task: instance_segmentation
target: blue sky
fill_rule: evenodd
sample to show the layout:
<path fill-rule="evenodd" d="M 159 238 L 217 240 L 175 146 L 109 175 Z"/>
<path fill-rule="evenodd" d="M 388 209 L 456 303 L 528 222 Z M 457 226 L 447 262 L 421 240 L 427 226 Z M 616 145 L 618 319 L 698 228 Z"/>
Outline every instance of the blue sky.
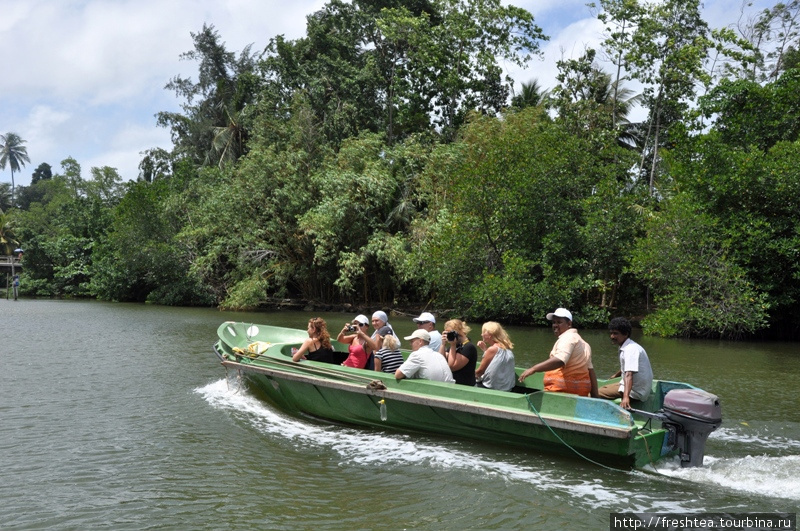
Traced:
<path fill-rule="evenodd" d="M 197 64 L 179 60 L 180 54 L 193 49 L 190 33 L 199 31 L 204 23 L 214 24 L 228 50 L 237 52 L 252 42 L 254 51 L 266 45 L 271 37 L 280 34 L 296 39 L 305 33 L 305 16 L 324 6 L 324 0 L 0 0 L 0 48 L 6 52 L 0 62 L 0 132 L 17 132 L 25 141 L 31 161 L 15 178 L 17 185 L 29 185 L 32 171 L 44 161 L 60 172 L 60 161 L 72 156 L 81 164 L 83 177 L 88 178 L 92 167 L 109 166 L 117 168 L 124 179 L 136 179 L 141 152 L 152 147 L 171 148 L 168 130 L 157 127 L 154 115 L 161 111 L 178 110 L 178 101 L 163 87 L 174 75 L 195 76 Z M 583 0 L 522 0 L 509 2 L 529 10 L 551 40 L 543 44 L 544 60 L 534 59 L 525 70 L 509 69 L 508 73 L 519 83 L 537 78 L 546 89 L 555 85 L 556 61 L 562 57 L 578 57 L 587 45 L 597 47 L 603 29 Z M 722 27 L 739 19 L 739 0 L 706 0 L 703 14 L 711 27 Z M 8 168 L 0 173 L 0 182 L 11 182 Z M 771 6 L 776 2 L 756 0 L 756 4 Z"/>

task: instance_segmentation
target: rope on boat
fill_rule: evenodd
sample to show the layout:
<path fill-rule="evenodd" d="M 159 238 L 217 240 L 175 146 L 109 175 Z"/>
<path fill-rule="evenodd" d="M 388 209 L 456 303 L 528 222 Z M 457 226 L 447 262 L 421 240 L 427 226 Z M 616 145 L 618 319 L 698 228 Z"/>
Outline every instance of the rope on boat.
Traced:
<path fill-rule="evenodd" d="M 613 468 L 593 460 L 581 453 L 561 438 L 550 426 L 544 419 L 530 400 L 531 393 L 529 394 L 524 394 L 529 405 L 532 410 L 542 422 L 558 440 L 580 457 L 589 462 L 611 471 L 618 471 L 618 469 Z"/>
<path fill-rule="evenodd" d="M 656 473 L 659 473 L 650 451 L 648 443 L 646 437 L 642 436 L 642 440 L 644 441 L 646 451 L 650 460 L 650 464 L 653 468 Z M 648 418 L 647 422 L 645 424 L 642 429 L 648 429 L 652 434 L 652 429 L 651 422 L 652 424 L 652 418 Z M 649 424 L 651 427 L 647 428 Z"/>

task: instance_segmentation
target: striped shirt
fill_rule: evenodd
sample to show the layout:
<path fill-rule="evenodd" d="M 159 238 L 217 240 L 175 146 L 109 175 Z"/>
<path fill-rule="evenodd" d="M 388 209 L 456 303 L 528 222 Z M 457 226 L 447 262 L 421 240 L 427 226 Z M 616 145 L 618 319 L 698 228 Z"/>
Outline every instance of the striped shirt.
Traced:
<path fill-rule="evenodd" d="M 400 350 L 392 350 L 384 348 L 379 350 L 375 353 L 376 359 L 381 359 L 381 370 L 382 372 L 394 374 L 397 369 L 401 366 L 404 361 Z"/>

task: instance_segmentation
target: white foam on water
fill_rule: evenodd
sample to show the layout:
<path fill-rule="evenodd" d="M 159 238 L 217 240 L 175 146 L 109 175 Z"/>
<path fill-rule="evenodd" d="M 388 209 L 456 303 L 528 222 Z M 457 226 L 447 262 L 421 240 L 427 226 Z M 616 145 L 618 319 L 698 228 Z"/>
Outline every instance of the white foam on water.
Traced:
<path fill-rule="evenodd" d="M 800 450 L 800 441 L 772 433 L 766 428 L 753 428 L 742 426 L 734 427 L 722 427 L 711 433 L 710 439 L 753 445 L 769 449 L 785 449 L 791 451 L 795 451 Z"/>
<path fill-rule="evenodd" d="M 567 491 L 569 496 L 593 508 L 618 509 L 620 499 L 626 499 L 633 511 L 683 512 L 697 509 L 695 501 L 677 498 L 659 499 L 640 493 L 634 484 L 630 489 L 604 484 L 603 480 L 589 474 L 584 478 L 576 477 L 574 473 L 565 474 L 546 461 L 542 465 L 510 462 L 494 456 L 489 457 L 461 448 L 456 453 L 450 448 L 409 435 L 356 429 L 338 425 L 318 424 L 284 414 L 238 387 L 223 379 L 196 390 L 214 407 L 229 410 L 245 415 L 247 421 L 263 433 L 312 446 L 329 448 L 351 464 L 391 466 L 423 466 L 435 468 L 468 470 L 472 473 L 501 477 L 507 481 L 536 485 L 537 489 L 559 495 Z M 670 482 L 678 479 L 701 484 L 711 484 L 746 493 L 800 500 L 800 456 L 727 458 L 719 459 L 706 455 L 704 468 L 682 469 L 677 457 L 671 461 L 660 461 L 654 475 L 648 472 L 633 471 L 633 480 L 651 481 L 655 479 Z"/>
<path fill-rule="evenodd" d="M 681 468 L 678 459 L 659 464 L 658 473 L 671 477 L 682 479 L 697 483 L 711 484 L 746 493 L 800 501 L 800 456 L 794 455 L 774 457 L 770 456 L 748 456 L 732 458 L 716 458 L 707 454 L 704 459 L 704 466 L 696 468 Z"/>

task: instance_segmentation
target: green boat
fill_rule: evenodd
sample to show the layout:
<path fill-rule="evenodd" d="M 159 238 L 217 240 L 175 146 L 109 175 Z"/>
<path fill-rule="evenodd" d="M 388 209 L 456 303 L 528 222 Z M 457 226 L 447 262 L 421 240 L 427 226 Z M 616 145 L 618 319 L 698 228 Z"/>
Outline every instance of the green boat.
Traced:
<path fill-rule="evenodd" d="M 311 361 L 292 362 L 291 353 L 308 337 L 305 330 L 246 323 L 226 322 L 220 325 L 214 350 L 222 365 L 241 374 L 275 403 L 288 411 L 354 425 L 438 434 L 505 444 L 537 451 L 575 455 L 608 466 L 619 468 L 645 467 L 667 457 L 679 455 L 683 466 L 702 466 L 705 442 L 709 433 L 721 425 L 721 409 L 716 396 L 680 382 L 654 381 L 651 396 L 644 402 L 631 402 L 635 409 L 625 410 L 613 401 L 542 391 L 542 374 L 535 374 L 509 392 L 417 379 L 396 380 L 392 374 Z M 334 350 L 346 358 L 347 346 L 333 340 Z"/>

